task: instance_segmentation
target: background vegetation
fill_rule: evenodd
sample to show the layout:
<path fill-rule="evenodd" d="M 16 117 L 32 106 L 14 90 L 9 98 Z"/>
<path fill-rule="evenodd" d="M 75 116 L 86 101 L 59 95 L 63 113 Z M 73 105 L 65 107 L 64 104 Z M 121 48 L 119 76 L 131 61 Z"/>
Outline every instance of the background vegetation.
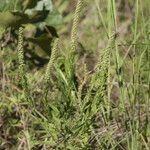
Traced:
<path fill-rule="evenodd" d="M 150 0 L 144 0 L 52 0 L 0 0 L 0 104 L 0 149 L 9 150 L 71 150 L 139 150 L 150 150 L 150 124 L 149 120 L 150 86 L 150 22 L 149 18 L 150 14 Z"/>

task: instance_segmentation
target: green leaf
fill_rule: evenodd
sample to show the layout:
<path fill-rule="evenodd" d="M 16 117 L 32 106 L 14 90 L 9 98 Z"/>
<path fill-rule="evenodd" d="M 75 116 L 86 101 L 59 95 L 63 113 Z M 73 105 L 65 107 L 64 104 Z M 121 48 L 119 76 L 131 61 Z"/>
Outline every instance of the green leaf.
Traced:
<path fill-rule="evenodd" d="M 60 25 L 64 22 L 63 21 L 61 14 L 56 10 L 53 10 L 51 13 L 50 11 L 46 19 L 45 20 L 46 25 L 50 26 L 54 26 L 55 27 Z"/>
<path fill-rule="evenodd" d="M 20 12 L 13 12 L 8 11 L 4 12 L 1 12 L 0 15 L 0 26 L 3 27 L 7 28 L 10 27 L 14 27 L 16 28 L 23 24 L 34 23 L 40 22 L 44 21 L 44 20 L 47 16 L 48 13 L 46 12 L 38 12 L 38 11 L 33 13 L 32 15 L 28 15 Z"/>
<path fill-rule="evenodd" d="M 16 27 L 20 26 L 20 25 L 28 22 L 28 16 L 22 13 L 16 12 L 12 12 L 6 11 L 8 12 L 1 12 L 0 15 L 0 27 L 5 27 L 3 28 L 12 27 Z"/>

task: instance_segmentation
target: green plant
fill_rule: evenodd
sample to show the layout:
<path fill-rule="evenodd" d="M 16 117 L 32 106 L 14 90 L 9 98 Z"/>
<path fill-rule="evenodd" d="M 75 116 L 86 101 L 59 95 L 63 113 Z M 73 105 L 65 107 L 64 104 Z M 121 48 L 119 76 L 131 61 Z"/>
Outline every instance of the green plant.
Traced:
<path fill-rule="evenodd" d="M 51 75 L 53 70 L 52 70 L 54 63 L 55 60 L 58 52 L 57 53 L 58 49 L 59 39 L 57 39 L 59 38 L 55 39 L 54 44 L 51 55 L 49 62 L 46 69 L 45 78 L 44 78 L 46 83 L 44 93 L 46 95 L 45 99 L 47 99 L 47 93 L 49 89 L 50 86 L 48 85 L 51 84 Z"/>
<path fill-rule="evenodd" d="M 27 82 L 26 70 L 25 72 L 26 68 L 25 67 L 24 50 L 23 45 L 24 44 L 23 37 L 23 27 L 20 27 L 19 29 L 18 44 L 18 49 L 17 47 L 18 51 L 18 60 L 19 66 L 18 70 L 19 68 L 19 73 L 21 85 L 24 91 L 25 97 L 26 100 L 30 99 L 29 98 L 29 94 L 30 96 Z"/>
<path fill-rule="evenodd" d="M 0 22 L 1 28 L 0 27 L 2 41 L 0 53 L 0 116 L 0 149 L 44 149 L 77 150 L 81 149 L 90 150 L 105 149 L 118 150 L 136 150 L 149 149 L 150 143 L 149 102 L 150 90 L 149 35 L 149 0 L 136 0 L 136 3 L 130 0 L 124 0 L 120 1 L 110 0 L 105 1 L 97 0 L 93 1 L 87 0 L 70 1 L 66 0 L 51 1 L 43 0 L 30 0 L 20 1 L 14 0 L 12 1 L 2 1 L 0 17 L 7 14 L 9 22 Z M 47 56 L 41 56 L 47 60 L 47 66 L 40 67 L 38 66 L 32 68 L 25 56 L 31 57 L 29 51 L 34 52 L 37 48 L 32 47 L 33 42 L 35 47 L 41 45 L 43 49 L 48 50 Z M 56 11 L 51 12 L 52 4 L 56 5 L 62 14 L 65 24 L 60 30 L 59 39 L 57 33 L 50 39 L 48 30 L 54 31 L 54 29 L 46 28 L 49 26 L 57 28 L 59 18 Z M 71 32 L 71 35 L 68 39 L 69 28 L 70 24 L 66 22 L 67 15 L 72 17 L 72 6 L 70 6 L 71 2 L 76 2 L 76 6 L 74 14 Z M 15 49 L 16 43 L 16 37 L 11 45 L 6 42 L 10 30 L 14 37 L 18 34 L 18 59 L 16 59 L 16 53 Z M 44 27 L 40 36 L 35 37 L 34 35 L 41 26 Z M 32 29 L 32 36 L 28 37 L 26 33 Z M 21 18 L 27 16 L 27 21 Z M 4 33 L 6 28 L 8 33 Z M 48 13 L 46 16 L 45 11 Z"/>
<path fill-rule="evenodd" d="M 1 40 L 3 37 L 4 33 L 7 33 L 9 29 L 10 34 L 12 34 L 13 38 L 15 38 L 15 34 L 14 34 L 20 26 L 24 26 L 24 39 L 26 43 L 27 43 L 25 48 L 24 48 L 26 53 L 30 53 L 30 55 L 33 55 L 33 59 L 35 57 L 40 57 L 49 56 L 51 51 L 51 44 L 49 44 L 49 42 L 51 43 L 53 39 L 54 38 L 58 36 L 56 30 L 61 24 L 62 22 L 62 18 L 58 11 L 54 8 L 52 2 L 50 1 L 39 0 L 31 1 L 33 0 L 17 1 L 5 1 L 5 0 L 1 2 L 2 4 L 0 8 L 0 19 L 1 17 L 0 26 L 2 30 L 4 30 L 1 36 Z M 11 43 L 11 45 L 14 44 L 9 41 L 11 41 L 8 37 L 8 39 L 7 43 Z"/>

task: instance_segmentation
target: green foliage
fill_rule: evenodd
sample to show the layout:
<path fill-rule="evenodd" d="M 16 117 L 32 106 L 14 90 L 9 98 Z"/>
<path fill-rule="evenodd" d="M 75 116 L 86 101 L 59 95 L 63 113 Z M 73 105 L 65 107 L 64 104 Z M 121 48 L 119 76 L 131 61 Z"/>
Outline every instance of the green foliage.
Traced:
<path fill-rule="evenodd" d="M 28 23 L 29 21 L 29 19 L 27 15 L 21 13 L 15 12 L 1 12 L 0 15 L 1 20 L 0 22 L 0 26 L 4 28 L 12 27 L 17 28 L 23 24 Z"/>
<path fill-rule="evenodd" d="M 47 90 L 43 90 L 46 96 L 45 95 L 45 99 L 47 99 L 47 92 L 49 85 L 50 83 L 51 85 L 50 81 L 52 72 L 52 68 L 54 64 L 54 62 L 56 58 L 57 52 L 58 54 L 58 49 L 59 39 L 55 39 L 54 44 L 51 55 L 48 65 L 46 70 L 45 77 L 46 84 L 45 89 Z"/>
<path fill-rule="evenodd" d="M 52 41 L 52 39 L 58 36 L 57 33 L 56 28 L 58 28 L 62 23 L 62 18 L 60 14 L 53 6 L 52 2 L 48 0 L 36 0 L 34 1 L 30 0 L 27 0 L 23 1 L 4 1 L 2 2 L 2 6 L 0 12 L 0 19 L 1 17 L 0 23 L 0 27 L 3 31 L 1 33 L 1 39 L 2 39 L 6 31 L 10 28 L 16 32 L 17 33 L 18 28 L 22 25 L 25 29 L 24 34 L 25 32 L 25 41 L 29 43 L 30 46 L 24 51 L 32 51 L 29 53 L 32 53 L 33 57 L 42 57 L 49 56 L 50 54 L 51 48 L 51 44 L 48 43 Z M 29 47 L 34 47 L 34 51 Z M 29 28 L 32 26 L 34 28 Z M 8 6 L 10 5 L 11 7 Z"/>
<path fill-rule="evenodd" d="M 2 3 L 2 7 L 0 11 L 0 18 L 4 19 L 3 21 L 2 19 L 0 26 L 2 25 L 6 25 L 6 27 L 14 27 L 14 25 L 18 26 L 19 25 L 25 24 L 33 22 L 41 22 L 45 20 L 46 18 L 46 25 L 54 25 L 55 27 L 55 22 L 57 25 L 57 23 L 56 19 L 53 23 L 52 17 L 57 19 L 58 20 L 58 21 L 62 19 L 60 17 L 56 18 L 58 17 L 56 16 L 60 16 L 59 12 L 55 10 L 54 9 L 51 1 L 41 0 L 34 1 L 30 0 L 26 0 L 22 3 L 20 3 L 17 1 L 10 1 L 12 2 L 6 1 L 4 0 Z M 16 6 L 20 6 L 20 8 L 18 9 L 11 9 Z M 25 8 L 24 9 L 24 11 L 22 13 L 21 7 Z M 8 7 L 6 10 L 5 7 Z M 47 18 L 45 17 L 50 16 Z M 10 5 L 11 7 L 8 6 Z M 4 11 L 6 12 L 1 12 Z M 46 13 L 45 15 L 43 14 Z M 51 19 L 52 21 L 49 20 Z M 15 23 L 16 21 L 16 25 Z"/>

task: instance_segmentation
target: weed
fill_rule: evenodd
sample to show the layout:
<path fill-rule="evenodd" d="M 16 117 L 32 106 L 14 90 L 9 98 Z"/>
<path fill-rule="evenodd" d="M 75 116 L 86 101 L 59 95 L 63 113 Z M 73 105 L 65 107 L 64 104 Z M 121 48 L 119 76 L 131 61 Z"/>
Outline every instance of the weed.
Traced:
<path fill-rule="evenodd" d="M 0 56 L 0 89 L 0 95 L 2 100 L 0 102 L 0 149 L 41 149 L 76 150 L 81 149 L 90 150 L 109 149 L 113 150 L 117 149 L 122 150 L 140 150 L 144 149 L 148 150 L 150 146 L 149 100 L 150 98 L 150 79 L 149 26 L 149 0 L 136 0 L 135 3 L 130 0 L 124 0 L 120 1 L 110 0 L 105 1 L 99 0 L 92 1 L 87 0 L 85 5 L 85 0 L 78 0 L 76 6 L 74 14 L 71 32 L 67 32 L 66 26 L 70 27 L 66 14 L 71 14 L 70 9 L 70 1 L 60 0 L 56 2 L 65 18 L 65 24 L 60 31 L 61 35 L 53 40 L 53 44 L 50 57 L 45 57 L 48 61 L 47 66 L 42 68 L 35 67 L 31 69 L 25 56 L 31 57 L 26 48 L 31 47 L 23 33 L 24 29 L 21 25 L 18 32 L 14 29 L 14 36 L 18 35 L 17 60 L 15 50 L 16 42 L 15 37 L 14 42 L 10 47 L 7 38 L 2 35 L 2 45 L 7 45 L 1 49 Z M 93 56 L 96 63 L 95 65 L 89 55 Z M 19 71 L 19 79 L 16 72 Z M 37 6 L 41 5 L 40 0 Z M 43 5 L 47 5 L 44 0 Z M 44 29 L 42 35 L 46 33 Z M 80 75 L 78 72 L 78 67 L 80 70 Z M 28 7 L 30 1 L 27 1 Z M 75 66 L 79 63 L 79 67 Z M 50 32 L 49 34 L 45 36 L 50 36 Z M 19 80 L 19 83 L 15 80 Z"/>

